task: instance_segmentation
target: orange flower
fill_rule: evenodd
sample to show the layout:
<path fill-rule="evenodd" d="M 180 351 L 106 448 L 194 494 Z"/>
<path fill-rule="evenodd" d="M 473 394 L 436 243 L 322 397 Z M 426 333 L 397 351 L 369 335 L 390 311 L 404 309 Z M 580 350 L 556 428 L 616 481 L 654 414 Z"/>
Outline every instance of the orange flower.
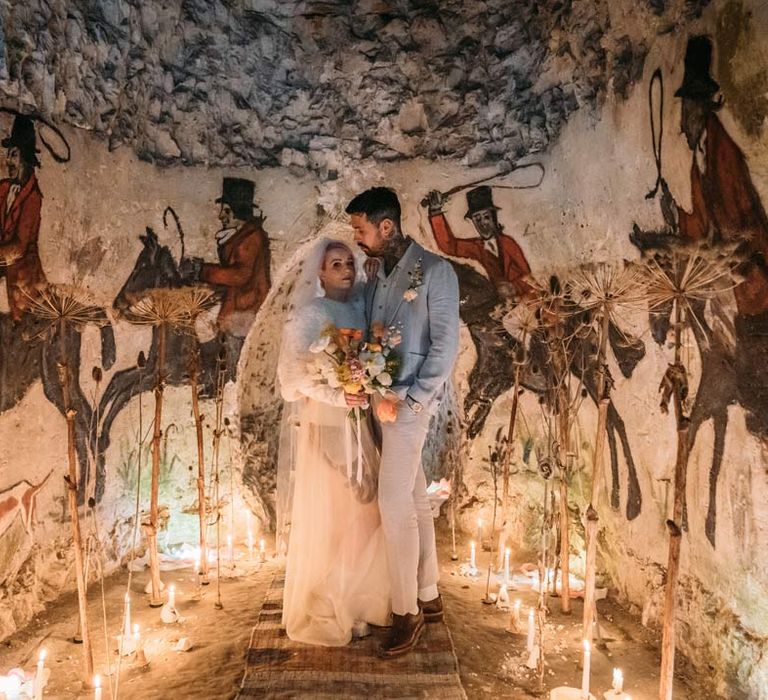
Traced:
<path fill-rule="evenodd" d="M 389 399 L 382 399 L 381 401 L 377 402 L 375 410 L 377 416 L 382 423 L 392 423 L 396 421 L 397 417 L 397 402 Z"/>

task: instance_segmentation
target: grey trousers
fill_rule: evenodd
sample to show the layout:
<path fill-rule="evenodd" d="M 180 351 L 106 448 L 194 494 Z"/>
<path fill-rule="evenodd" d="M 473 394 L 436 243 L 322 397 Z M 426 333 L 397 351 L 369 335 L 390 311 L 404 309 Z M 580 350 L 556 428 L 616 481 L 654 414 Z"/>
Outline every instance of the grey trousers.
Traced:
<path fill-rule="evenodd" d="M 426 480 L 421 464 L 421 452 L 426 438 L 431 416 L 426 410 L 416 415 L 402 402 L 399 407 L 397 422 L 381 424 L 382 442 L 382 454 L 379 478 L 378 501 L 385 540 L 392 592 L 392 610 L 395 614 L 418 613 L 417 599 L 430 600 L 437 596 L 438 568 L 433 517 L 426 493 Z"/>

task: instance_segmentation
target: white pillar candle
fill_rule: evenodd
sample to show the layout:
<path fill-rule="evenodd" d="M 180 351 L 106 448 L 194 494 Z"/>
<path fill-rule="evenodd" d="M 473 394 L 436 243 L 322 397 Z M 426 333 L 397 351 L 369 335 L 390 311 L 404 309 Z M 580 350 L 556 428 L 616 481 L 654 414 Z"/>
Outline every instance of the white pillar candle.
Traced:
<path fill-rule="evenodd" d="M 140 639 L 140 629 L 138 624 L 133 625 L 133 636 L 135 648 L 137 650 L 139 649 Z"/>
<path fill-rule="evenodd" d="M 510 557 L 511 551 L 509 547 L 505 548 L 504 565 L 504 580 L 505 584 L 510 584 Z"/>
<path fill-rule="evenodd" d="M 99 675 L 96 675 L 93 680 L 94 690 L 94 700 L 102 700 L 102 696 L 101 679 Z"/>
<path fill-rule="evenodd" d="M 476 546 L 474 541 L 471 541 L 470 546 L 470 566 L 473 570 L 477 568 L 476 565 Z"/>
<path fill-rule="evenodd" d="M 612 689 L 617 693 L 623 693 L 623 674 L 621 670 L 617 668 L 613 668 L 613 672 Z"/>
<path fill-rule="evenodd" d="M 534 610 L 532 606 L 529 610 L 528 620 L 527 639 L 527 651 L 529 654 L 532 652 L 535 642 L 535 625 Z"/>
<path fill-rule="evenodd" d="M 168 603 L 171 608 L 175 608 L 175 587 L 176 586 L 172 585 L 168 588 L 169 597 L 168 595 Z"/>
<path fill-rule="evenodd" d="M 521 606 L 521 602 L 518 598 L 514 603 L 513 610 L 513 614 L 515 622 L 519 624 L 521 621 L 520 616 Z"/>
<path fill-rule="evenodd" d="M 590 695 L 589 687 L 590 685 L 590 673 L 591 651 L 591 647 L 588 640 L 583 640 L 583 663 L 582 686 L 582 697 L 584 700 L 588 700 Z"/>
<path fill-rule="evenodd" d="M 45 659 L 47 654 L 46 649 L 41 649 L 39 653 L 35 676 L 33 685 L 34 693 L 34 700 L 42 700 L 43 696 Z"/>

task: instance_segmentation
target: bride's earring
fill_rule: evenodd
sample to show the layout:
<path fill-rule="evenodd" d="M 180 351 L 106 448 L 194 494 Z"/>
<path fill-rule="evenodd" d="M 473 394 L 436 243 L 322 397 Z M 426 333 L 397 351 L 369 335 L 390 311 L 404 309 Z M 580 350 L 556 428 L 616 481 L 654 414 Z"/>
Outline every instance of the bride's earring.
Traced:
<path fill-rule="evenodd" d="M 316 297 L 325 297 L 326 293 L 321 281 L 318 276 L 316 279 L 316 291 L 315 293 Z"/>

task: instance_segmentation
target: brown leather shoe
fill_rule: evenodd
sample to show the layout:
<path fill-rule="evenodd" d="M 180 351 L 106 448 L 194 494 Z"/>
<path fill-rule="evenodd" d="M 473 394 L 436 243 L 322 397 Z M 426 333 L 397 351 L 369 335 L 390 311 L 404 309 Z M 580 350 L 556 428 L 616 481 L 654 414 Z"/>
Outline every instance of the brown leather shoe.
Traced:
<path fill-rule="evenodd" d="M 382 658 L 393 658 L 407 653 L 415 647 L 424 629 L 424 617 L 421 611 L 416 614 L 407 613 L 403 615 L 392 614 L 393 624 L 387 637 L 379 647 L 378 656 Z"/>
<path fill-rule="evenodd" d="M 424 619 L 426 623 L 433 623 L 442 621 L 444 616 L 443 602 L 440 594 L 437 597 L 429 601 L 418 601 L 419 607 L 423 614 Z"/>

